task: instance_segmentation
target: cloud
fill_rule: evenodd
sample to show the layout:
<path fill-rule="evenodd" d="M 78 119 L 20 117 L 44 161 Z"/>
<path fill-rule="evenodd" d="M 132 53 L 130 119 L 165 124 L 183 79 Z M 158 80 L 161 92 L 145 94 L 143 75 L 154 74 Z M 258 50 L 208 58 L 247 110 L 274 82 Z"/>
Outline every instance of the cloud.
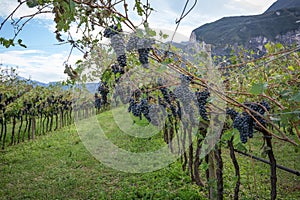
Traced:
<path fill-rule="evenodd" d="M 260 14 L 262 13 L 276 1 L 277 0 L 229 0 L 227 4 L 225 4 L 225 8 L 237 13 L 238 14 L 242 13 L 255 14 Z"/>
<path fill-rule="evenodd" d="M 20 4 L 15 0 L 0 0 L 1 7 L 0 8 L 0 16 L 2 17 L 6 17 Z M 37 12 L 38 10 L 36 7 L 32 8 L 27 7 L 26 3 L 20 6 L 20 7 L 15 13 L 13 17 L 16 18 L 18 18 L 24 16 L 33 14 Z M 53 19 L 53 18 L 52 14 L 40 14 L 35 17 L 35 18 L 42 19 Z"/>
<path fill-rule="evenodd" d="M 4 66 L 12 66 L 14 67 L 18 66 L 19 75 L 25 78 L 32 78 L 30 79 L 35 80 L 46 83 L 53 81 L 65 80 L 68 77 L 63 73 L 64 69 L 63 63 L 67 57 L 69 52 L 65 52 L 53 54 L 49 54 L 46 52 L 39 50 L 27 50 L 17 51 L 11 50 L 13 51 L 7 51 L 0 54 L 0 58 Z M 74 54 L 70 57 L 69 63 L 74 64 L 78 60 L 82 58 L 82 55 Z"/>

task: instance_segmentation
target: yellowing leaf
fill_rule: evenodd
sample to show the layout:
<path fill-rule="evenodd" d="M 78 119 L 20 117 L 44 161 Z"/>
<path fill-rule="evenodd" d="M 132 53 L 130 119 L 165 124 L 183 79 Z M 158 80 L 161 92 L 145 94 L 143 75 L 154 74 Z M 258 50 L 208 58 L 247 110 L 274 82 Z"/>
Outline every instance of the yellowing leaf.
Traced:
<path fill-rule="evenodd" d="M 295 70 L 293 66 L 288 66 L 288 69 L 292 71 L 296 71 Z"/>

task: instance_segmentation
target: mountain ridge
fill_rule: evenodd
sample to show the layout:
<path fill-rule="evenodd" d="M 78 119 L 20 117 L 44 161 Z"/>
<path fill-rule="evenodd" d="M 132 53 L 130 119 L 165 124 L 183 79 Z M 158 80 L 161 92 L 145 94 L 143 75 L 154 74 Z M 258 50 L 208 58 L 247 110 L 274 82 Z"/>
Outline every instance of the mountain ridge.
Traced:
<path fill-rule="evenodd" d="M 193 30 L 191 34 L 191 38 L 195 38 L 198 41 L 212 44 L 214 55 L 226 55 L 230 54 L 231 50 L 237 48 L 238 46 L 242 46 L 246 48 L 259 51 L 263 53 L 265 50 L 264 45 L 269 42 L 277 42 L 289 45 L 296 43 L 300 43 L 300 7 L 297 7 L 299 0 L 297 2 L 293 0 L 278 0 L 264 13 L 257 15 L 226 17 L 220 19 L 214 22 L 203 25 Z M 297 6 L 295 7 L 289 7 L 291 6 Z M 278 10 L 275 8 L 281 8 Z M 288 8 L 282 7 L 287 6 Z"/>
<path fill-rule="evenodd" d="M 275 2 L 265 11 L 265 13 L 272 12 L 283 9 L 290 8 L 300 7 L 300 1 L 298 0 L 279 0 Z"/>

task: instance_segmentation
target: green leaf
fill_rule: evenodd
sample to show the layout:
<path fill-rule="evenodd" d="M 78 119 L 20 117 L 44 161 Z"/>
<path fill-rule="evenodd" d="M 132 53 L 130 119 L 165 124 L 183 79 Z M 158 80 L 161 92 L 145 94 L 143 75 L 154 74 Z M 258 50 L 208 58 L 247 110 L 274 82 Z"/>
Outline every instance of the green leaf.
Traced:
<path fill-rule="evenodd" d="M 152 37 L 156 36 L 156 31 L 152 30 L 153 29 L 149 29 L 148 28 L 147 33 L 150 37 Z"/>
<path fill-rule="evenodd" d="M 138 29 L 137 28 L 136 33 L 137 37 L 142 38 L 144 36 L 143 31 L 144 30 Z"/>
<path fill-rule="evenodd" d="M 267 87 L 267 83 L 259 83 L 257 84 L 253 84 L 250 92 L 252 93 L 250 94 L 258 95 L 263 93 Z"/>
<path fill-rule="evenodd" d="M 26 3 L 29 8 L 31 8 L 35 7 L 39 5 L 39 2 L 36 0 L 27 0 L 27 2 Z"/>
<path fill-rule="evenodd" d="M 285 48 L 284 47 L 281 43 L 277 43 L 276 46 L 276 48 L 281 49 Z"/>
<path fill-rule="evenodd" d="M 273 46 L 269 43 L 268 42 L 265 46 L 265 48 L 268 50 L 266 51 L 270 51 L 272 47 Z"/>
<path fill-rule="evenodd" d="M 137 12 L 139 16 L 143 16 L 144 10 L 143 11 L 142 5 L 140 0 L 135 0 L 135 7 L 133 7 L 137 9 Z"/>
<path fill-rule="evenodd" d="M 234 131 L 230 130 L 227 130 L 227 132 L 226 130 L 222 136 L 222 141 L 229 141 L 234 134 Z"/>
<path fill-rule="evenodd" d="M 291 100 L 296 102 L 300 102 L 300 92 L 298 93 L 291 98 Z"/>

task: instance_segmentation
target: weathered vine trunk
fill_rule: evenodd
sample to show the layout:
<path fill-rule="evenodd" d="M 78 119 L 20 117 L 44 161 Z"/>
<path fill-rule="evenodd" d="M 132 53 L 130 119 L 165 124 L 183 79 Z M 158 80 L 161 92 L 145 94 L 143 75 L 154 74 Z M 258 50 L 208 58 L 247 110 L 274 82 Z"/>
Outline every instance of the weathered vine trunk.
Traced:
<path fill-rule="evenodd" d="M 42 111 L 39 115 L 38 122 L 39 120 L 39 134 L 42 135 L 43 134 L 42 129 L 42 125 L 43 127 L 42 123 L 43 119 L 42 115 L 43 117 L 42 113 Z"/>
<path fill-rule="evenodd" d="M 44 117 L 42 123 L 42 131 L 44 135 L 46 131 L 45 122 L 46 124 L 47 115 L 45 112 Z"/>
<path fill-rule="evenodd" d="M 208 165 L 207 174 L 206 172 L 207 177 L 207 180 L 209 184 L 209 199 L 214 200 L 216 199 L 216 186 L 215 181 L 217 177 L 216 172 L 215 159 L 215 153 L 216 152 L 212 151 L 206 156 L 206 161 Z"/>
<path fill-rule="evenodd" d="M 3 120 L 4 119 L 0 118 L 1 129 L 0 136 L 0 142 L 2 139 L 4 129 Z"/>
<path fill-rule="evenodd" d="M 273 152 L 272 145 L 272 140 L 271 142 L 272 137 L 270 136 L 265 132 L 264 131 L 264 135 L 266 140 L 266 144 L 268 149 L 267 152 L 270 161 L 271 177 L 270 175 L 271 187 L 271 200 L 275 200 L 277 196 L 277 182 L 276 165 L 276 160 Z"/>
<path fill-rule="evenodd" d="M 63 112 L 64 111 L 60 110 L 60 130 L 63 126 Z"/>
<path fill-rule="evenodd" d="M 216 167 L 217 186 L 217 200 L 223 200 L 224 187 L 222 186 L 224 185 L 223 180 L 223 162 L 221 154 L 221 149 L 217 144 L 215 151 Z"/>
<path fill-rule="evenodd" d="M 201 163 L 200 158 L 201 144 L 202 140 L 201 139 L 197 139 L 197 147 L 195 155 L 194 168 L 194 175 L 195 181 L 197 185 L 203 187 L 204 185 L 200 178 L 199 167 Z"/>
<path fill-rule="evenodd" d="M 56 112 L 55 117 L 55 126 L 54 130 L 55 132 L 58 128 L 58 114 Z"/>
<path fill-rule="evenodd" d="M 17 135 L 18 139 L 17 137 L 17 143 L 21 143 L 20 142 L 21 137 L 20 139 L 21 135 L 21 132 L 23 124 L 23 116 L 21 113 L 20 118 L 20 123 L 18 131 L 18 137 Z"/>
<path fill-rule="evenodd" d="M 31 121 L 32 124 L 31 135 L 32 133 L 31 137 L 34 141 L 35 137 L 36 127 L 36 120 L 34 116 L 32 116 L 31 119 L 32 123 Z"/>
<path fill-rule="evenodd" d="M 192 181 L 195 181 L 193 166 L 194 159 L 193 152 L 194 154 L 193 149 L 192 133 L 192 131 L 190 127 L 188 130 L 189 150 L 189 157 L 188 166 L 190 173 L 190 174 Z"/>
<path fill-rule="evenodd" d="M 229 142 L 228 140 L 228 144 L 230 151 L 230 156 L 235 169 L 235 175 L 237 178 L 237 180 L 234 191 L 234 200 L 238 200 L 239 198 L 240 179 L 240 170 L 238 162 L 235 155 L 233 143 L 233 136 Z"/>
<path fill-rule="evenodd" d="M 16 116 L 15 115 L 13 116 L 12 125 L 11 140 L 10 145 L 13 145 L 15 142 L 15 134 L 16 120 Z"/>
<path fill-rule="evenodd" d="M 53 129 L 53 113 L 49 114 L 51 115 L 50 118 L 50 124 L 49 127 L 50 125 L 49 129 L 50 133 Z"/>
<path fill-rule="evenodd" d="M 3 134 L 3 138 L 2 149 L 6 148 L 5 147 L 5 143 L 7 131 L 7 123 L 5 118 L 4 116 L 3 126 L 4 124 L 4 128 L 3 132 L 4 130 Z"/>
<path fill-rule="evenodd" d="M 25 140 L 25 136 L 28 128 L 29 121 L 28 123 L 28 115 L 26 112 L 25 117 L 26 124 L 25 122 L 25 127 L 22 137 L 22 142 L 26 141 Z"/>
<path fill-rule="evenodd" d="M 182 143 L 183 157 L 183 161 L 182 168 L 184 172 L 186 170 L 187 160 L 188 160 L 186 152 L 186 147 L 185 149 L 186 145 L 186 131 L 187 131 L 185 127 L 184 128 L 182 139 Z"/>
<path fill-rule="evenodd" d="M 69 115 L 70 121 L 70 125 L 74 123 L 73 110 L 72 106 L 71 105 Z"/>
<path fill-rule="evenodd" d="M 32 139 L 31 138 L 31 131 L 30 131 L 32 128 L 32 123 L 31 116 L 29 116 L 28 125 L 28 129 L 27 134 L 28 132 L 28 140 Z"/>
<path fill-rule="evenodd" d="M 46 132 L 50 131 L 49 130 L 49 114 L 47 114 L 46 119 Z"/>

